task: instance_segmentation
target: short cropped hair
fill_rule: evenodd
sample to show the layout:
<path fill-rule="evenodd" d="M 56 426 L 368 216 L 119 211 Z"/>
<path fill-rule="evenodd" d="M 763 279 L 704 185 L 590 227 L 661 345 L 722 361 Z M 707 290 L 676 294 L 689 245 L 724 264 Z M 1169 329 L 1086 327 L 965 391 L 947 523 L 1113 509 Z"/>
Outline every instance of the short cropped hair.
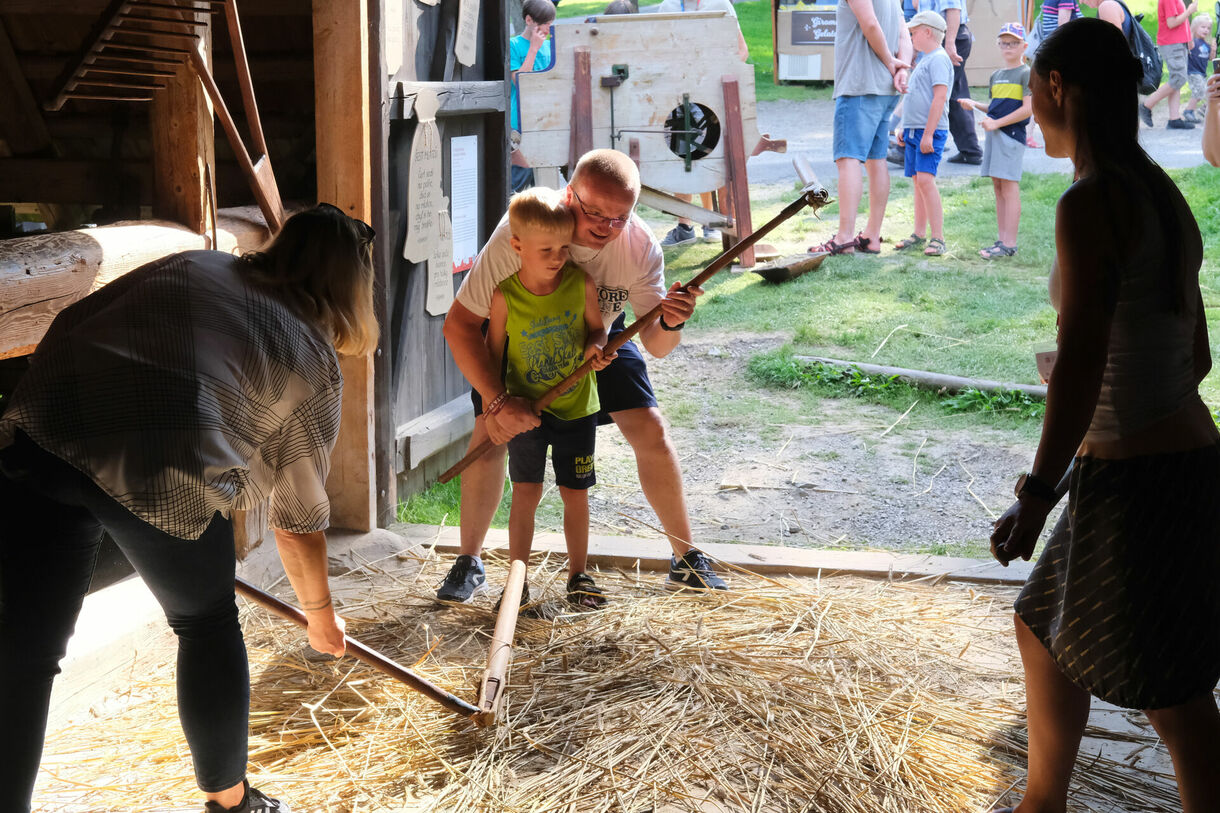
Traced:
<path fill-rule="evenodd" d="M 509 202 L 508 215 L 511 233 L 518 237 L 528 233 L 543 232 L 556 235 L 571 235 L 575 227 L 575 218 L 570 208 L 564 204 L 562 196 L 558 191 L 544 187 L 533 187 L 513 195 Z"/>
<path fill-rule="evenodd" d="M 556 16 L 556 11 L 555 4 L 549 0 L 525 0 L 522 4 L 522 11 L 523 17 L 530 17 L 536 24 L 546 25 L 552 23 Z"/>
<path fill-rule="evenodd" d="M 634 203 L 638 198 L 641 185 L 639 171 L 633 160 L 627 154 L 611 149 L 596 149 L 586 153 L 579 159 L 571 177 L 570 183 L 574 184 L 583 179 L 621 190 L 625 195 L 629 195 Z"/>
<path fill-rule="evenodd" d="M 613 0 L 607 6 L 603 14 L 608 15 L 637 13 L 638 9 L 628 0 Z"/>

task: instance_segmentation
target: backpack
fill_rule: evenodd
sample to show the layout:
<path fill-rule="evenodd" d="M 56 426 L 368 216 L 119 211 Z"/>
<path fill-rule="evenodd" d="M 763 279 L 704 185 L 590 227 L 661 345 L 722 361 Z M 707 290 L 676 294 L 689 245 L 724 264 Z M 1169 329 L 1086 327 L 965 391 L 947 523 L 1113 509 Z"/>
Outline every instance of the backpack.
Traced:
<path fill-rule="evenodd" d="M 1129 24 L 1128 44 L 1131 52 L 1141 64 L 1143 73 L 1138 88 L 1139 95 L 1149 95 L 1161 85 L 1163 67 L 1162 59 L 1151 38 L 1140 24 L 1143 15 L 1133 15 L 1123 0 L 1117 0 L 1122 8 Z"/>

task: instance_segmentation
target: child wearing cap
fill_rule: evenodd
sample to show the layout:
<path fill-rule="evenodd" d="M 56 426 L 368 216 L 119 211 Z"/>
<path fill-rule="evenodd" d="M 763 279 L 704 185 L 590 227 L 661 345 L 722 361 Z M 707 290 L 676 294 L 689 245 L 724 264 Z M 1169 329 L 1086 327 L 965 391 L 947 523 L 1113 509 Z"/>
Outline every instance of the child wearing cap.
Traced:
<path fill-rule="evenodd" d="M 1026 126 L 1032 114 L 1032 96 L 1029 86 L 1030 70 L 1023 60 L 1026 48 L 1025 31 L 1021 24 L 1010 22 L 1002 25 L 997 37 L 1003 66 L 990 76 L 990 99 L 987 105 L 965 98 L 958 100 L 963 107 L 985 111 L 982 126 L 986 133 L 981 175 L 992 178 L 996 201 L 998 239 L 993 245 L 980 250 L 979 255 L 985 259 L 1013 256 L 1017 249 L 1017 235 L 1021 208 L 1019 186 L 1026 143 Z"/>
<path fill-rule="evenodd" d="M 946 250 L 943 234 L 943 210 L 936 182 L 936 176 L 948 132 L 947 97 L 954 78 L 952 61 L 941 45 L 947 28 L 944 18 L 934 11 L 926 10 L 913 15 L 909 23 L 912 45 L 921 56 L 910 76 L 901 127 L 896 133 L 898 143 L 905 147 L 905 176 L 914 179 L 914 230 L 910 237 L 900 241 L 895 246 L 896 250 L 907 250 L 927 244 L 923 254 L 930 256 L 941 256 Z"/>

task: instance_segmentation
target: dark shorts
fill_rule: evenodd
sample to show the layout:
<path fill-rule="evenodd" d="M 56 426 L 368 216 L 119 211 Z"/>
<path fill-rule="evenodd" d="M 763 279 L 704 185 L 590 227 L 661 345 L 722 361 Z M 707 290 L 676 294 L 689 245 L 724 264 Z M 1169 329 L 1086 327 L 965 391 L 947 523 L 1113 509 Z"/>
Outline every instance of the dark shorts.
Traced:
<path fill-rule="evenodd" d="M 567 422 L 547 412 L 542 412 L 540 426 L 516 436 L 508 442 L 509 476 L 513 483 L 543 483 L 548 446 L 552 449 L 552 463 L 557 485 L 567 488 L 585 490 L 596 483 L 593 458 L 597 423 L 596 414 Z"/>
<path fill-rule="evenodd" d="M 618 351 L 618 357 L 606 368 L 596 373 L 600 406 L 596 425 L 604 425 L 612 422 L 611 413 L 631 409 L 657 407 L 657 402 L 648 375 L 646 363 L 638 347 L 629 340 Z M 609 340 L 623 331 L 626 316 L 620 314 L 609 330 Z M 482 400 L 478 392 L 472 388 L 471 397 L 476 417 L 482 414 Z M 502 369 L 501 378 L 505 375 Z"/>

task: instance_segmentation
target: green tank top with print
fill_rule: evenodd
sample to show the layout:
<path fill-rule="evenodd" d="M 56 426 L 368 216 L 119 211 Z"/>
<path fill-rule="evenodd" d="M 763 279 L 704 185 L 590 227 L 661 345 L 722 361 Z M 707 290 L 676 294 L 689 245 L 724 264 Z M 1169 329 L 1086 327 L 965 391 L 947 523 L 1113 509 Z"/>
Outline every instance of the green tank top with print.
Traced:
<path fill-rule="evenodd" d="M 583 363 L 587 329 L 585 317 L 585 272 L 570 264 L 564 268 L 562 281 L 551 294 L 535 295 L 524 287 L 516 273 L 499 284 L 499 289 L 506 301 L 507 364 L 505 384 L 509 394 L 536 400 Z M 563 420 L 574 420 L 598 412 L 599 402 L 594 372 L 590 372 L 555 400 L 544 410 Z"/>

